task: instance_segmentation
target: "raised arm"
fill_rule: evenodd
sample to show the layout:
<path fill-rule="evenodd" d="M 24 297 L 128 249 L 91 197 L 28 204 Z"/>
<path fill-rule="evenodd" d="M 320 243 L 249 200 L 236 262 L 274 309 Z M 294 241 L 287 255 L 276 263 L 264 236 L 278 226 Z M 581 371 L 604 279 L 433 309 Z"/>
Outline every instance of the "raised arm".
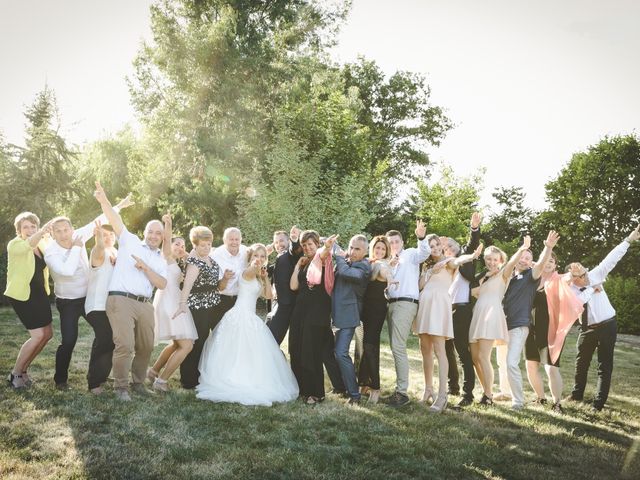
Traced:
<path fill-rule="evenodd" d="M 470 254 L 461 255 L 456 257 L 447 264 L 447 267 L 453 269 L 477 259 L 482 252 L 483 248 L 483 244 L 479 244 L 476 248 L 474 252 Z"/>
<path fill-rule="evenodd" d="M 523 244 L 513 256 L 509 260 L 503 269 L 502 275 L 505 281 L 509 280 L 512 274 L 514 269 L 518 262 L 521 256 L 524 251 L 529 249 L 531 241 L 530 236 L 526 235 L 523 240 Z"/>
<path fill-rule="evenodd" d="M 320 258 L 323 262 L 327 257 L 332 254 L 333 247 L 336 241 L 339 237 L 339 235 L 338 234 L 334 234 L 327 238 L 325 242 L 324 247 L 320 249 Z"/>
<path fill-rule="evenodd" d="M 94 195 L 97 200 L 98 201 L 109 224 L 111 224 L 117 237 L 119 237 L 125 227 L 121 217 L 113 208 L 104 190 L 98 181 L 95 182 L 96 188 Z"/>
<path fill-rule="evenodd" d="M 541 253 L 539 258 L 532 270 L 532 276 L 534 280 L 539 279 L 542 274 L 545 265 L 551 256 L 552 251 L 560 237 L 558 233 L 552 230 L 548 234 L 547 238 L 544 243 L 544 248 Z"/>
<path fill-rule="evenodd" d="M 40 241 L 41 241 L 45 234 L 50 233 L 51 228 L 52 224 L 52 220 L 47 221 L 42 227 L 27 239 L 28 244 L 32 249 L 37 247 Z"/>
<path fill-rule="evenodd" d="M 640 239 L 640 224 L 636 229 L 631 232 L 628 237 L 625 238 L 623 242 L 616 246 L 600 263 L 597 267 L 588 272 L 588 277 L 590 285 L 597 285 L 603 283 L 608 275 L 627 252 L 630 244 Z"/>
<path fill-rule="evenodd" d="M 108 223 L 108 220 L 105 214 L 103 213 L 84 226 L 74 231 L 74 238 L 81 237 L 85 244 L 94 234 L 96 221 L 100 224 Z M 114 211 L 119 214 L 121 210 L 130 206 L 135 203 L 131 200 L 131 192 L 125 198 L 120 201 L 117 205 L 113 207 Z"/>
<path fill-rule="evenodd" d="M 95 222 L 94 231 L 95 245 L 92 250 L 90 256 L 90 262 L 92 267 L 98 267 L 102 265 L 105 259 L 105 246 L 101 227 L 99 222 Z"/>
<path fill-rule="evenodd" d="M 173 263 L 175 260 L 172 253 L 171 243 L 171 239 L 173 235 L 172 226 L 172 216 L 168 213 L 162 216 L 162 220 L 164 225 L 163 236 L 162 250 L 164 258 L 166 259 L 168 263 Z"/>
<path fill-rule="evenodd" d="M 418 241 L 417 246 L 417 250 L 415 250 L 412 259 L 412 263 L 418 265 L 426 260 L 430 256 L 431 252 L 430 246 L 426 239 L 426 226 L 422 220 L 416 220 L 416 226 L 415 233 Z"/>
<path fill-rule="evenodd" d="M 478 212 L 474 212 L 471 217 L 470 224 L 470 234 L 468 243 L 461 248 L 461 254 L 472 254 L 479 245 L 480 243 L 481 234 L 480 227 L 482 219 L 482 215 Z"/>

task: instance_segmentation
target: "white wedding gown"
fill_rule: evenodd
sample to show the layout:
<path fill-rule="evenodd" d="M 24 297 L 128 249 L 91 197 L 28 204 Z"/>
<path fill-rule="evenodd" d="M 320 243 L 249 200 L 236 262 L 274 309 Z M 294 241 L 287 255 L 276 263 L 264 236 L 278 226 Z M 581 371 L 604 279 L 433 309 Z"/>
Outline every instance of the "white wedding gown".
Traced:
<path fill-rule="evenodd" d="M 261 318 L 256 315 L 256 301 L 260 293 L 261 285 L 257 279 L 245 280 L 241 275 L 239 279 L 239 293 L 235 306 L 227 312 L 205 342 L 199 365 L 200 375 L 199 384 L 196 388 L 196 397 L 217 402 L 227 402 L 248 405 L 261 405 L 270 406 L 275 402 L 286 402 L 298 398 L 298 384 L 285 358 L 272 334 Z"/>

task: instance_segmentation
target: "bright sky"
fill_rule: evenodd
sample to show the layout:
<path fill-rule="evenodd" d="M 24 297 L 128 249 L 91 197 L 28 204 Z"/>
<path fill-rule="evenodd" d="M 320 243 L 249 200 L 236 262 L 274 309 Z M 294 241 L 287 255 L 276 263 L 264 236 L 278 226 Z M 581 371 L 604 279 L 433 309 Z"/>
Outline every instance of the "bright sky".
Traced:
<path fill-rule="evenodd" d="M 484 203 L 490 203 L 490 192 L 497 186 L 525 186 L 530 207 L 544 206 L 544 183 L 554 177 L 573 154 L 609 135 L 637 132 L 640 126 L 640 28 L 640 3 L 633 0 L 540 0 L 533 2 L 454 0 L 354 0 L 351 15 L 341 34 L 335 58 L 351 62 L 359 53 L 375 61 L 389 74 L 399 69 L 424 73 L 432 90 L 433 103 L 444 107 L 456 125 L 439 148 L 431 152 L 432 160 L 449 162 L 458 174 L 468 174 L 483 165 L 487 170 Z M 21 113 L 46 82 L 56 92 L 66 137 L 79 144 L 94 140 L 134 119 L 125 78 L 132 70 L 131 62 L 143 37 L 149 38 L 148 0 L 112 0 L 108 2 L 80 0 L 34 1 L 0 0 L 0 63 L 3 67 L 0 86 L 0 130 L 9 142 L 22 143 L 24 119 Z"/>

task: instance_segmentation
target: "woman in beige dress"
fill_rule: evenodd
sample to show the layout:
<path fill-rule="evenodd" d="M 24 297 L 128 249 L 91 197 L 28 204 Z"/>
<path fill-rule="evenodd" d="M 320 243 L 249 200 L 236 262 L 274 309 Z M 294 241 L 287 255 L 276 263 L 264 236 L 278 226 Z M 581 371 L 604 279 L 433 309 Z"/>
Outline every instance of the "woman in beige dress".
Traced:
<path fill-rule="evenodd" d="M 490 246 L 485 250 L 484 257 L 487 273 L 480 281 L 480 286 L 473 289 L 472 294 L 479 299 L 474 308 L 469 334 L 469 340 L 471 352 L 476 372 L 483 388 L 484 394 L 479 404 L 488 405 L 493 404 L 492 388 L 494 377 L 494 372 L 490 358 L 494 343 L 498 345 L 504 345 L 508 343 L 508 333 L 505 315 L 501 304 L 513 271 L 523 252 L 530 248 L 530 236 L 525 236 L 522 245 L 505 265 L 507 257 L 505 252 L 494 246 Z"/>
<path fill-rule="evenodd" d="M 451 301 L 449 290 L 457 269 L 460 265 L 472 261 L 480 255 L 483 248 L 481 244 L 472 255 L 464 255 L 457 257 L 445 257 L 443 253 L 443 246 L 438 235 L 432 234 L 427 236 L 431 250 L 431 256 L 427 259 L 419 284 L 421 290 L 418 311 L 413 327 L 414 333 L 419 334 L 425 380 L 425 389 L 422 401 L 426 402 L 433 397 L 433 355 L 434 351 L 438 361 L 439 389 L 437 398 L 430 407 L 430 411 L 440 413 L 445 409 L 447 402 L 447 385 L 448 363 L 445 348 L 445 341 L 453 337 L 453 327 Z"/>

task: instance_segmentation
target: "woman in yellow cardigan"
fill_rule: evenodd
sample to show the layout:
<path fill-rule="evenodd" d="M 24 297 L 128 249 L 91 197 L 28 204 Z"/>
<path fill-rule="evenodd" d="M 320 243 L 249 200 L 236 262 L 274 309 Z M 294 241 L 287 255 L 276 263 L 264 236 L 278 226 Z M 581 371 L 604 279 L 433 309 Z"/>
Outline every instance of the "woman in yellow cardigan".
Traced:
<path fill-rule="evenodd" d="M 13 388 L 22 388 L 31 384 L 27 371 L 30 364 L 53 336 L 52 325 L 52 316 L 49 298 L 48 272 L 43 256 L 42 236 L 51 228 L 49 222 L 39 229 L 40 222 L 37 216 L 30 212 L 23 212 L 16 217 L 14 224 L 16 229 L 17 236 L 7 244 L 8 258 L 6 295 L 19 318 L 30 334 L 30 338 L 22 345 L 13 370 L 7 380 Z"/>

